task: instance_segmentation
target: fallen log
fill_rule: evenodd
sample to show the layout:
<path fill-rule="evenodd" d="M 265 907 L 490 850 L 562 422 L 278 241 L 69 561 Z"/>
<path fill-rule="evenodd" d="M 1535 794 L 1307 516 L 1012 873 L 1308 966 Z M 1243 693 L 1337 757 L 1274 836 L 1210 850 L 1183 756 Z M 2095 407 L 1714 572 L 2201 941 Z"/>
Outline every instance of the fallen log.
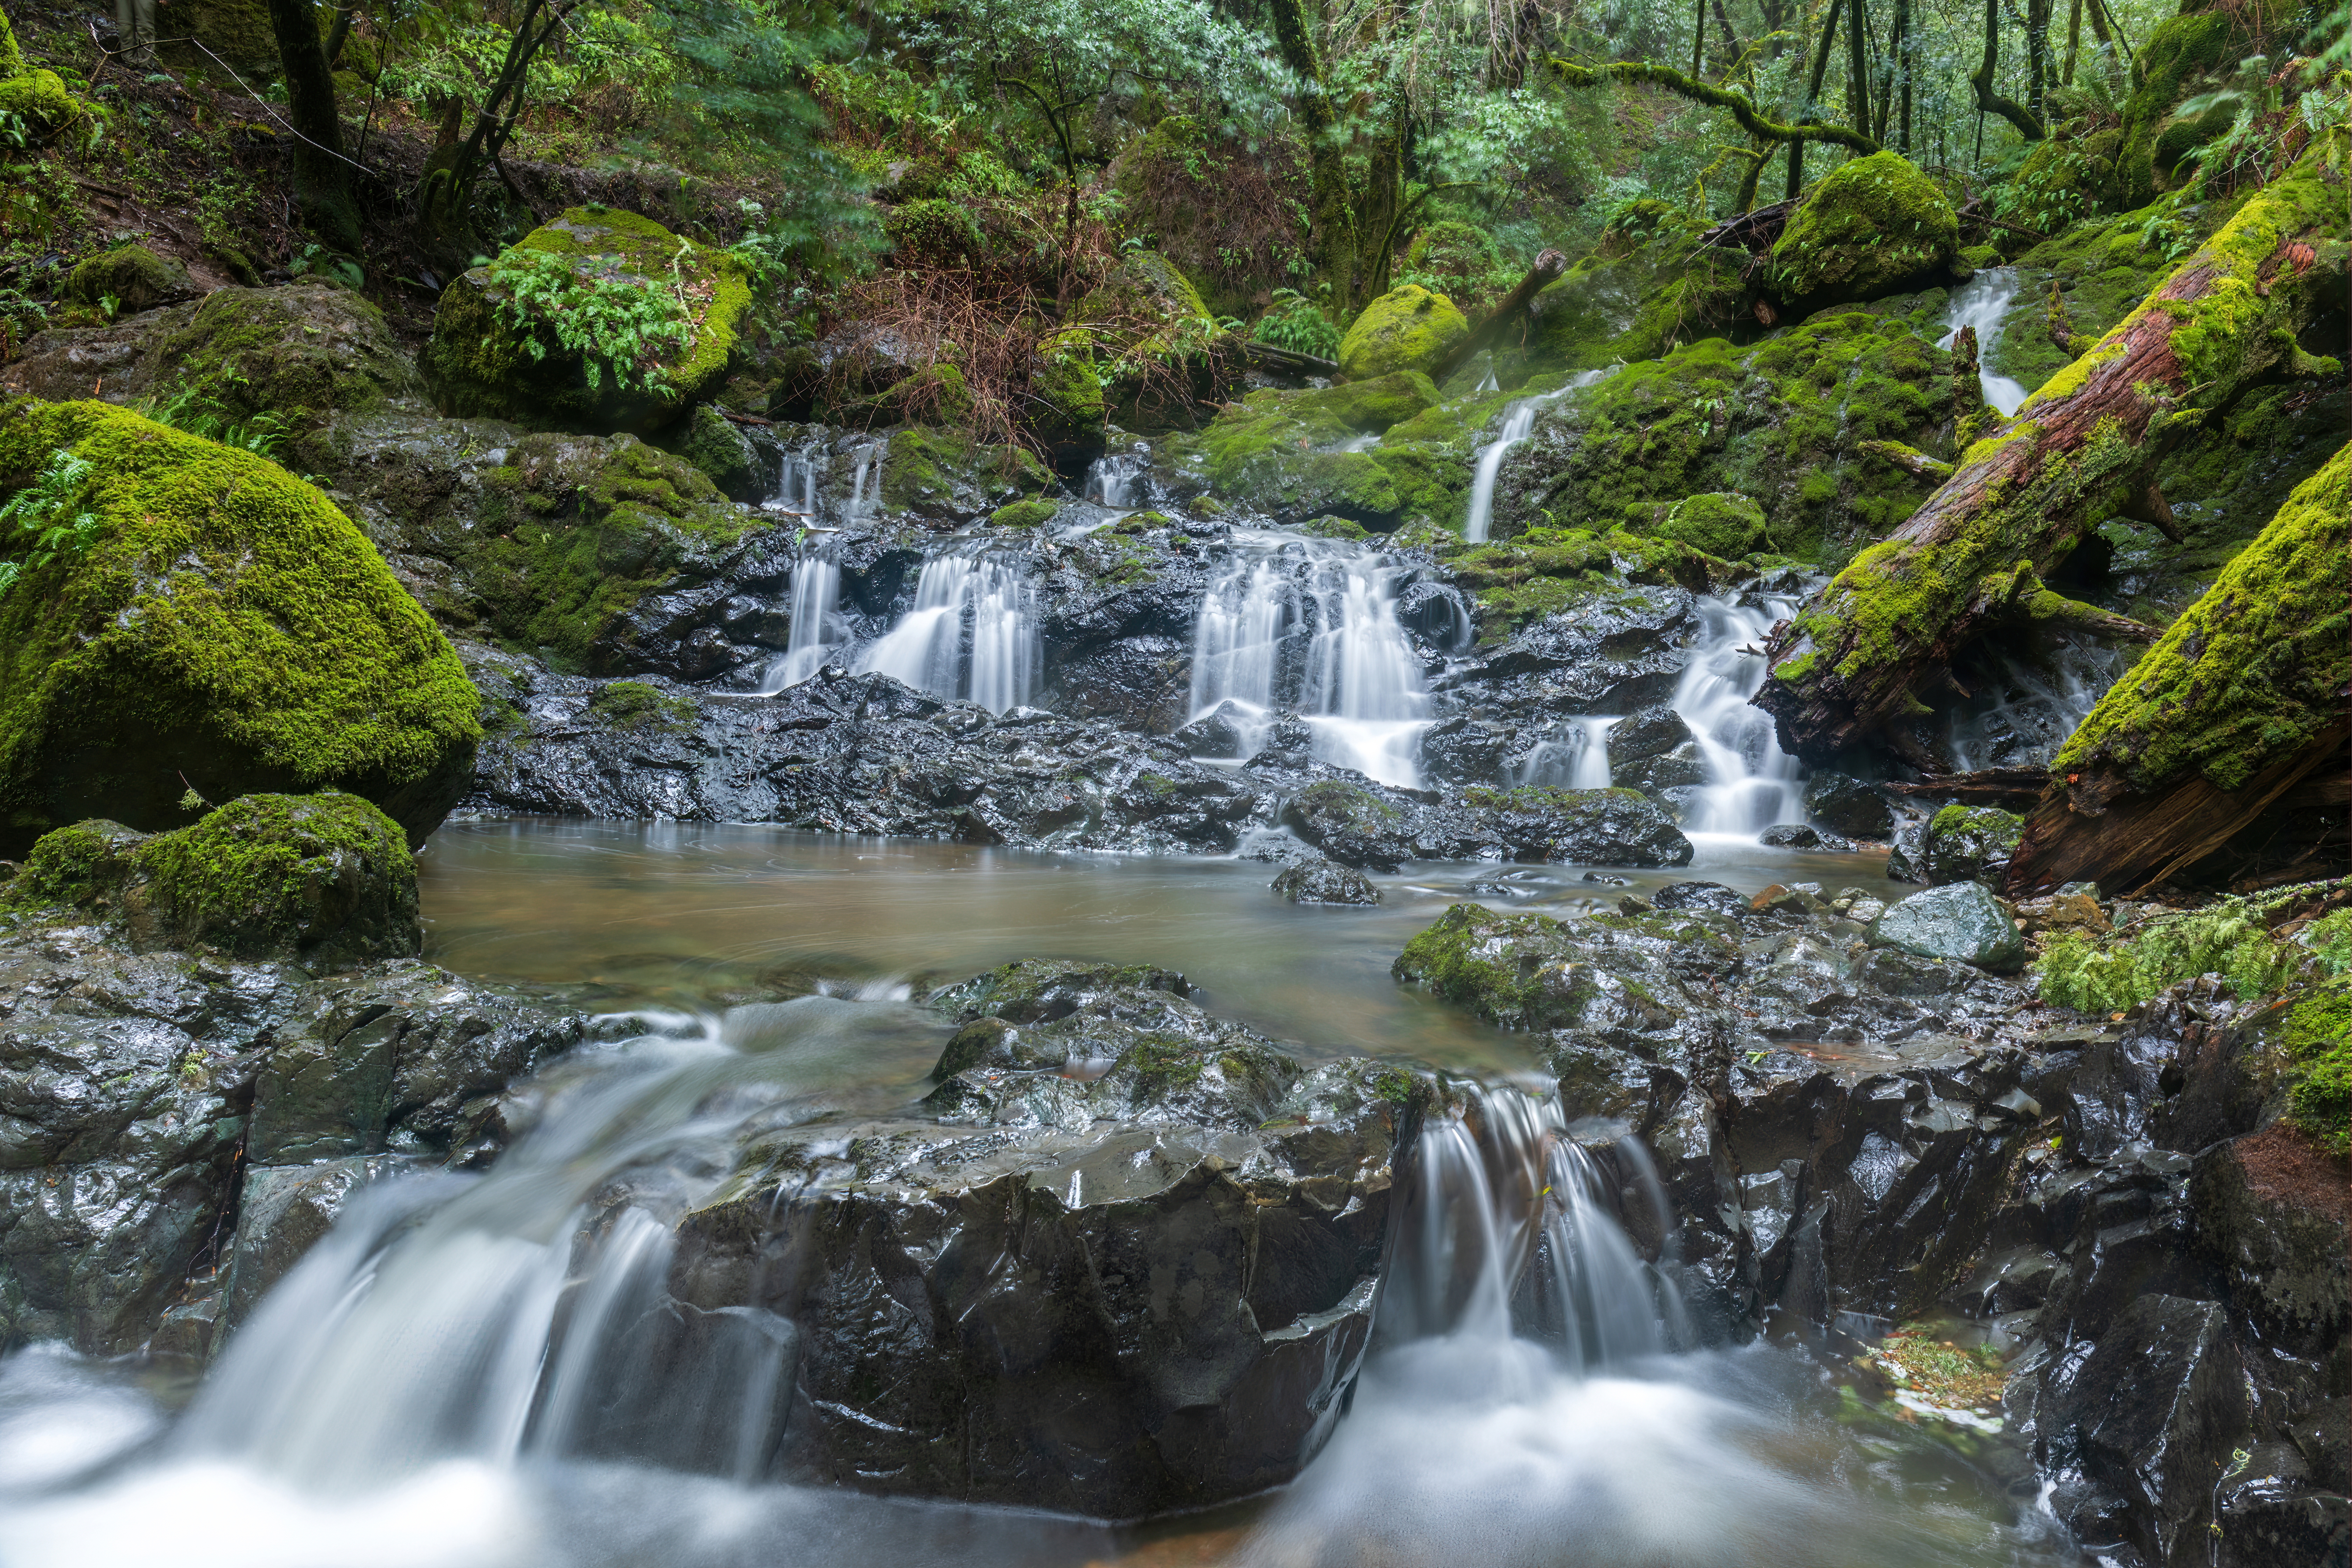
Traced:
<path fill-rule="evenodd" d="M 1527 310 L 1539 292 L 1564 274 L 1569 264 L 1566 256 L 1557 249 L 1547 249 L 1538 255 L 1532 268 L 1510 293 L 1470 333 L 1457 342 L 1431 374 L 1432 380 L 1439 384 L 1478 353 L 1492 346 L 1509 324 Z"/>
<path fill-rule="evenodd" d="M 2011 896 L 2030 896 L 2071 880 L 2094 879 L 2110 893 L 2127 893 L 2161 881 L 2211 854 L 2315 773 L 2340 770 L 2352 728 L 2346 700 L 2352 686 L 2352 616 L 2346 593 L 2352 568 L 2345 521 L 2352 513 L 2352 445 L 2292 493 L 2263 531 L 2113 687 L 2053 761 L 2051 787 L 2031 816 L 2007 876 Z M 2329 799 L 2335 787 L 2324 784 L 2314 795 Z"/>
<path fill-rule="evenodd" d="M 1894 782 L 1883 786 L 1890 793 L 1912 799 L 2018 810 L 2031 807 L 2039 801 L 2050 782 L 2050 771 L 2045 767 L 1989 768 L 1969 773 L 1941 775 L 1914 782 Z"/>
<path fill-rule="evenodd" d="M 2323 366 L 2295 345 L 2294 335 L 2339 296 L 2347 193 L 2315 149 L 2242 210 L 2085 355 L 2054 375 L 2014 416 L 1966 450 L 1948 480 L 1887 539 L 1862 552 L 1769 642 L 1770 670 L 1755 701 L 1775 717 L 1784 749 L 1819 762 L 1927 710 L 1917 695 L 1973 641 L 2009 624 L 2025 597 L 1979 591 L 1993 575 L 2047 574 L 2105 520 L 2145 500 L 2141 489 L 2169 444 L 2278 369 L 2309 373 Z M 2314 246 L 2325 244 L 2333 254 L 2323 265 Z"/>
<path fill-rule="evenodd" d="M 1286 374 L 1307 375 L 1337 376 L 1340 369 L 1337 362 L 1254 341 L 1244 342 L 1245 360 L 1253 365 Z"/>

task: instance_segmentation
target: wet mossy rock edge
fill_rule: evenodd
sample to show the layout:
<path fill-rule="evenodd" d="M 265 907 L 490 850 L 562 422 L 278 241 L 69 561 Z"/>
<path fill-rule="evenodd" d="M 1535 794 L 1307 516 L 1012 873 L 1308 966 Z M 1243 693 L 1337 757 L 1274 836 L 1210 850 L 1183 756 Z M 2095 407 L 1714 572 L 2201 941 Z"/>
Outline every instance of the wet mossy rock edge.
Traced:
<path fill-rule="evenodd" d="M 1904 157 L 1887 151 L 1841 164 L 1809 193 L 1772 247 L 1772 288 L 1791 310 L 1800 314 L 1832 304 L 1862 301 L 1944 279 L 1958 251 L 1958 216 L 1933 182 Z"/>
<path fill-rule="evenodd" d="M 670 386 L 665 392 L 621 391 L 609 374 L 592 388 L 582 356 L 542 339 L 543 357 L 533 357 L 520 331 L 499 310 L 507 297 L 492 284 L 489 267 L 474 268 L 448 285 L 436 306 L 434 334 L 421 362 L 436 404 L 448 417 L 499 417 L 530 428 L 598 433 L 646 433 L 664 427 L 717 392 L 728 374 L 752 299 L 749 280 L 740 263 L 716 250 L 689 244 L 649 218 L 615 209 L 588 206 L 571 208 L 511 247 L 565 257 L 579 275 L 615 275 L 666 285 L 677 278 L 709 286 L 709 297 L 687 347 L 662 362 Z"/>
<path fill-rule="evenodd" d="M 0 408 L 0 489 L 25 486 L 58 448 L 70 447 L 96 470 L 78 504 L 100 517 L 100 531 L 88 556 L 28 571 L 0 601 L 0 853 L 19 854 L 49 829 L 98 815 L 151 832 L 190 823 L 201 800 L 335 787 L 375 802 L 419 845 L 469 784 L 480 702 L 453 649 L 357 527 L 317 489 L 273 463 L 100 403 L 19 401 Z"/>
<path fill-rule="evenodd" d="M 399 826 L 373 805 L 354 795 L 330 793 L 314 795 L 257 795 L 241 797 L 173 832 L 142 836 L 114 822 L 92 819 L 50 833 L 36 843 L 21 873 L 0 892 L 0 910 L 21 919 L 91 916 L 121 927 L 134 950 L 214 951 L 237 960 L 293 959 L 321 970 L 378 959 L 415 957 L 422 947 L 415 861 Z"/>

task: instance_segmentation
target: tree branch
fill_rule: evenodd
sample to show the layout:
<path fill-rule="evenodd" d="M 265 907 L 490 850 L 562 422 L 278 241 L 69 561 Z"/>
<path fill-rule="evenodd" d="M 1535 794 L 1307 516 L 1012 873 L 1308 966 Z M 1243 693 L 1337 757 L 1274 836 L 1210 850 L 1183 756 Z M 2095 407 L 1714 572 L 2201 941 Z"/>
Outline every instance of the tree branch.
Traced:
<path fill-rule="evenodd" d="M 1638 81 L 1656 86 L 1692 100 L 1729 110 L 1746 132 L 1760 140 L 1780 142 L 1822 142 L 1841 145 L 1865 155 L 1882 151 L 1881 144 L 1868 136 L 1842 126 L 1820 123 L 1782 124 L 1764 117 L 1743 94 L 1697 82 L 1679 71 L 1642 62 L 1622 62 L 1587 68 L 1556 58 L 1549 62 L 1569 86 L 1597 86 L 1607 80 Z"/>

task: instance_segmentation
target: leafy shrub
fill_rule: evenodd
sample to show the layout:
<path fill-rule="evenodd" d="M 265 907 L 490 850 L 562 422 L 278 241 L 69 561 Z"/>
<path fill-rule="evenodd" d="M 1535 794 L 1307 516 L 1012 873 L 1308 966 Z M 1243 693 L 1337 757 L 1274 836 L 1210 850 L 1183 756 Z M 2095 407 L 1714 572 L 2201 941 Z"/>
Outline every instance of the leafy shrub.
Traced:
<path fill-rule="evenodd" d="M 230 418 L 231 411 L 205 386 L 184 385 L 167 397 L 144 399 L 138 406 L 139 413 L 157 423 L 275 461 L 289 433 L 285 421 L 273 411 L 262 411 L 243 421 Z M 242 385 L 247 378 L 232 374 L 225 381 Z"/>
<path fill-rule="evenodd" d="M 1272 305 L 1252 331 L 1253 339 L 1276 348 L 1325 359 L 1334 359 L 1342 335 L 1321 308 L 1297 289 L 1279 289 L 1273 291 Z"/>
<path fill-rule="evenodd" d="M 668 378 L 660 363 L 666 355 L 690 346 L 695 326 L 681 287 L 621 272 L 584 273 L 577 269 L 576 258 L 555 253 L 518 247 L 507 251 L 489 265 L 489 282 L 507 297 L 497 305 L 499 313 L 524 333 L 523 342 L 533 359 L 545 359 L 548 351 L 541 332 L 551 333 L 562 349 L 581 354 L 591 390 L 600 390 L 608 373 L 620 391 L 667 391 Z"/>
<path fill-rule="evenodd" d="M 884 233 L 901 264 L 937 266 L 968 263 L 984 252 L 986 243 L 968 209 L 961 204 L 942 198 L 928 198 L 904 203 L 891 210 L 883 220 Z"/>
<path fill-rule="evenodd" d="M 38 569 L 61 557 L 76 559 L 87 554 L 102 526 L 98 513 L 79 508 L 95 470 L 92 464 L 66 448 L 56 449 L 34 483 L 0 508 L 0 547 L 23 552 L 18 557 L 0 562 L 0 595 L 5 595 L 25 571 Z"/>
<path fill-rule="evenodd" d="M 2233 994 L 2249 999 L 2281 990 L 2310 966 L 2326 976 L 2352 972 L 2352 911 L 2339 911 L 2315 921 L 2294 939 L 2281 942 L 2262 923 L 2262 908 L 2232 898 L 2199 911 L 2154 919 L 2137 936 L 2102 944 L 2068 932 L 2053 939 L 2037 965 L 2043 999 L 2084 1012 L 2121 1012 L 2143 1003 L 2173 984 L 2208 973 L 2218 973 Z"/>

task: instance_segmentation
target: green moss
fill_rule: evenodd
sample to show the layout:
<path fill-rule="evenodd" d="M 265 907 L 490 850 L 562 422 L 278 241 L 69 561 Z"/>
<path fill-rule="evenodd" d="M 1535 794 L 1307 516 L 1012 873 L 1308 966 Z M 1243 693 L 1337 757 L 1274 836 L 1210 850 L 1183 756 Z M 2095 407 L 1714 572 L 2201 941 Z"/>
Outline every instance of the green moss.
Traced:
<path fill-rule="evenodd" d="M 2070 931 L 2054 936 L 2035 966 L 2043 999 L 2089 1014 L 2124 1012 L 2179 984 L 2209 973 L 2220 975 L 2231 994 L 2247 1001 L 2277 992 L 2315 970 L 2323 977 L 2352 970 L 2352 934 L 2340 916 L 2331 916 L 2284 939 L 2276 933 L 2295 903 L 2309 900 L 2314 890 L 2310 886 L 2277 893 L 2223 899 L 2197 910 L 2158 916 L 2117 934 L 2093 939 Z"/>
<path fill-rule="evenodd" d="M 591 384 L 583 359 L 542 336 L 538 357 L 499 309 L 505 300 L 484 267 L 467 272 L 442 292 L 423 364 L 437 403 L 447 416 L 503 417 L 528 428 L 646 431 L 667 425 L 723 384 L 751 306 L 750 281 L 740 264 L 719 251 L 688 245 L 651 219 L 615 209 L 578 206 L 527 236 L 513 248 L 564 258 L 580 278 L 625 278 L 685 288 L 695 326 L 687 344 L 662 356 L 658 365 L 666 385 L 659 391 L 624 391 L 610 374 Z"/>
<path fill-rule="evenodd" d="M 853 404 L 845 412 L 853 421 L 873 424 L 916 422 L 952 429 L 969 425 L 975 403 L 962 371 L 954 363 L 938 362 L 908 374 L 874 397 Z"/>
<path fill-rule="evenodd" d="M 416 374 L 377 307 L 358 295 L 318 279 L 304 279 L 278 288 L 223 288 L 207 295 L 185 323 L 163 341 L 156 353 L 177 390 L 197 392 L 226 419 L 236 422 L 268 413 L 297 431 L 297 466 L 329 467 L 331 459 L 303 437 L 339 415 L 370 412 L 422 389 Z"/>
<path fill-rule="evenodd" d="M 1347 519 L 1332 516 L 1314 518 L 1297 526 L 1297 531 L 1317 537 L 1353 541 L 1370 540 L 1373 536 L 1360 525 Z"/>
<path fill-rule="evenodd" d="M 2117 771 L 2137 789 L 2149 792 L 2193 771 L 2223 791 L 2236 789 L 2264 768 L 2300 751 L 2342 716 L 2342 692 L 2352 673 L 2345 583 L 2352 573 L 2344 520 L 2352 514 L 2352 447 L 2347 447 L 2293 494 L 2263 531 L 2105 695 L 2053 762 L 2053 773 Z"/>
<path fill-rule="evenodd" d="M 1632 203 L 1612 220 L 1595 251 L 1574 263 L 1563 277 L 1538 295 L 1536 310 L 1540 356 L 1570 371 L 1594 370 L 1614 363 L 1656 359 L 1679 345 L 1718 334 L 1749 313 L 1752 290 L 1743 276 L 1746 257 L 1695 244 L 1704 225 L 1659 202 Z"/>
<path fill-rule="evenodd" d="M 135 872 L 134 852 L 146 837 L 118 823 L 94 818 L 59 828 L 40 837 L 27 855 L 22 869 L 0 891 L 0 908 L 20 914 L 49 908 L 110 912 Z"/>
<path fill-rule="evenodd" d="M 347 794 L 309 796 L 255 795 L 232 801 L 187 828 L 150 837 L 134 854 L 159 927 L 183 946 L 209 946 L 239 957 L 260 957 L 310 949 L 331 931 L 334 959 L 415 952 L 417 900 L 415 864 L 399 826 L 370 803 Z M 352 881 L 376 881 L 388 899 L 390 909 L 375 912 L 388 930 L 352 929 Z"/>
<path fill-rule="evenodd" d="M 1765 513 L 1753 500 L 1738 494 L 1717 493 L 1686 498 L 1675 503 L 1654 531 L 1659 538 L 1685 544 L 1697 551 L 1720 559 L 1734 560 L 1764 547 L 1768 543 Z"/>
<path fill-rule="evenodd" d="M 2352 981 L 2338 978 L 2315 989 L 2293 1005 L 2282 1032 L 2293 1066 L 2290 1103 L 2293 1121 L 2323 1147 L 2340 1157 L 2352 1152 Z"/>
<path fill-rule="evenodd" d="M 1033 528 L 1049 521 L 1058 511 L 1058 504 L 1042 498 L 1013 503 L 999 509 L 989 519 L 990 525 L 1005 528 Z"/>
<path fill-rule="evenodd" d="M 0 80 L 0 113 L 14 114 L 40 126 L 60 126 L 89 118 L 89 108 L 72 94 L 56 72 L 44 68 L 10 75 Z"/>
<path fill-rule="evenodd" d="M 1810 191 L 1773 247 L 1773 286 L 1781 298 L 1806 309 L 1890 294 L 1945 266 L 1958 252 L 1958 215 L 1935 184 L 1900 154 L 1884 152 L 1842 163 Z"/>
<path fill-rule="evenodd" d="M 1482 637 L 1493 641 L 1531 622 L 1596 600 L 1622 596 L 1632 584 L 1674 584 L 1696 590 L 1723 585 L 1737 574 L 1734 567 L 1675 541 L 1646 537 L 1618 530 L 1597 533 L 1587 531 L 1539 529 L 1524 531 L 1506 543 L 1456 548 L 1445 553 L 1457 583 L 1475 595 Z"/>
<path fill-rule="evenodd" d="M 1053 447 L 1088 445 L 1101 438 L 1107 417 L 1106 393 L 1097 358 L 1095 334 L 1081 328 L 1057 333 L 1040 346 L 1038 362 L 1029 376 L 1030 405 L 1024 420 L 1033 435 Z"/>
<path fill-rule="evenodd" d="M 1001 506 L 1049 489 L 1054 479 L 1049 470 L 1025 447 L 984 446 L 961 431 L 907 426 L 891 433 L 882 460 L 878 490 L 884 505 L 937 517 L 965 516 Z"/>
<path fill-rule="evenodd" d="M 170 429 L 95 401 L 46 405 L 25 401 L 0 411 L 0 475 L 29 476 L 58 447 L 71 447 L 98 471 L 82 503 L 103 519 L 103 532 L 87 557 L 29 571 L 0 602 L 0 809 L 6 813 L 5 841 L 22 845 L 59 824 L 100 813 L 150 830 L 186 820 L 176 802 L 190 786 L 215 799 L 269 787 L 341 787 L 383 803 L 416 835 L 430 828 L 462 786 L 478 733 L 478 699 L 451 648 L 358 529 L 318 490 L 265 459 Z"/>
<path fill-rule="evenodd" d="M 692 697 L 670 693 L 646 682 L 623 679 L 611 681 L 593 690 L 587 701 L 588 710 L 616 728 L 640 729 L 677 732 L 694 728 L 699 710 Z"/>
<path fill-rule="evenodd" d="M 68 300 L 94 307 L 111 297 L 118 314 L 130 314 L 152 309 L 191 288 L 185 268 L 135 244 L 116 247 L 86 258 L 74 267 L 63 292 Z"/>
<path fill-rule="evenodd" d="M 2157 191 L 2156 148 L 2161 127 L 2200 77 L 2234 65 L 2239 54 L 2232 16 L 2220 7 L 2195 14 L 2174 16 L 2157 25 L 2137 53 L 2141 84 L 2125 103 L 2121 129 L 2122 145 L 2116 175 L 2125 205 L 2138 205 Z"/>
<path fill-rule="evenodd" d="M 891 209 L 883 216 L 882 228 L 898 262 L 905 265 L 938 267 L 958 264 L 968 265 L 986 253 L 986 243 L 966 203 L 939 198 L 925 198 L 906 202 Z"/>
<path fill-rule="evenodd" d="M 1471 331 L 1468 321 L 1448 299 L 1416 285 L 1404 285 L 1370 302 L 1343 335 L 1338 355 L 1342 374 L 1351 381 L 1365 380 L 1400 371 L 1434 372 L 1444 356 Z"/>
<path fill-rule="evenodd" d="M 1981 270 L 2000 265 L 2002 261 L 2001 252 L 1996 247 L 1987 244 L 1963 247 L 1958 252 L 1958 258 L 1975 270 Z"/>

